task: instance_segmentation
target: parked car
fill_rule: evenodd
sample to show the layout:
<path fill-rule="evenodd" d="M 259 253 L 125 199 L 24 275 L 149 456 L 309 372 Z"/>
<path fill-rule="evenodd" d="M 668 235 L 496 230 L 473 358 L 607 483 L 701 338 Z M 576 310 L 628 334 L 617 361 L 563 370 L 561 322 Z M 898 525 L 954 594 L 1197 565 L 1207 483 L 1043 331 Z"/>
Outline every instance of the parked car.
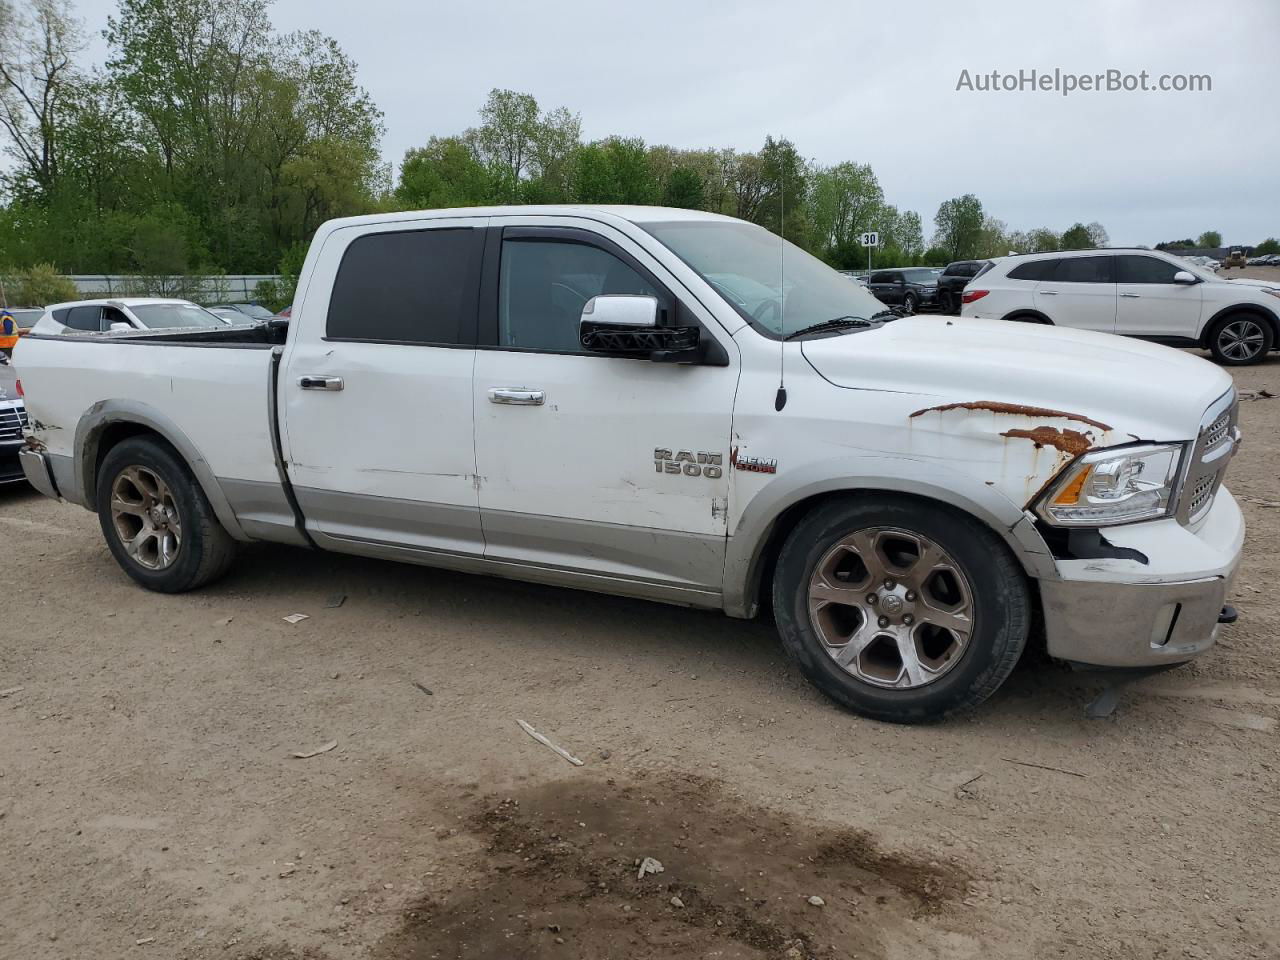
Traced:
<path fill-rule="evenodd" d="M 1024 321 L 1137 337 L 1175 346 L 1196 346 L 1210 350 L 1219 364 L 1238 365 L 1260 362 L 1280 341 L 1280 283 L 1242 278 L 1226 279 L 1160 251 L 1111 249 L 1002 258 L 963 293 L 962 316 Z"/>
<path fill-rule="evenodd" d="M 291 303 L 280 310 L 275 316 L 276 318 L 285 319 L 291 319 L 292 305 Z"/>
<path fill-rule="evenodd" d="M 228 326 L 224 320 L 190 301 L 158 298 L 127 298 L 77 301 L 48 306 L 32 329 L 32 333 L 53 334 L 117 331 L 140 331 L 170 329 L 216 329 Z"/>
<path fill-rule="evenodd" d="M 875 320 L 882 305 L 829 267 L 760 227 L 714 213 L 645 207 L 516 207 L 380 214 L 321 225 L 306 256 L 293 323 L 194 332 L 30 334 L 17 350 L 32 423 L 23 468 L 39 490 L 97 511 L 109 550 L 126 573 L 146 588 L 172 593 L 202 587 L 229 567 L 237 540 L 272 541 L 710 608 L 749 619 L 768 598 L 785 648 L 808 678 L 841 705 L 903 723 L 933 718 L 987 698 L 1010 674 L 1037 623 L 1051 656 L 1074 663 L 1156 669 L 1188 661 L 1209 649 L 1242 548 L 1244 521 L 1222 478 L 1238 442 L 1236 393 L 1227 372 L 1187 353 L 1088 332 L 991 321 Z"/>
<path fill-rule="evenodd" d="M 18 391 L 16 378 L 9 356 L 0 352 L 0 486 L 26 482 L 18 453 L 25 446 L 24 433 L 27 423 L 24 403 Z"/>
<path fill-rule="evenodd" d="M 242 304 L 220 304 L 207 308 L 216 314 L 230 317 L 233 314 L 239 314 L 242 322 L 266 322 L 274 316 L 270 311 L 258 304 L 254 303 Z"/>
<path fill-rule="evenodd" d="M 937 307 L 938 301 L 938 281 L 941 271 L 932 268 L 916 267 L 875 271 L 868 277 L 867 286 L 873 295 L 884 304 L 901 307 L 904 314 L 910 315 L 920 309 Z"/>
<path fill-rule="evenodd" d="M 1244 268 L 1248 262 L 1245 254 L 1243 250 L 1239 248 L 1232 248 L 1222 262 L 1223 268 L 1228 269 L 1235 267 Z"/>
<path fill-rule="evenodd" d="M 961 295 L 966 284 L 991 264 L 991 260 L 965 260 L 949 263 L 937 278 L 937 296 L 939 308 L 945 313 L 958 315 L 961 305 Z"/>

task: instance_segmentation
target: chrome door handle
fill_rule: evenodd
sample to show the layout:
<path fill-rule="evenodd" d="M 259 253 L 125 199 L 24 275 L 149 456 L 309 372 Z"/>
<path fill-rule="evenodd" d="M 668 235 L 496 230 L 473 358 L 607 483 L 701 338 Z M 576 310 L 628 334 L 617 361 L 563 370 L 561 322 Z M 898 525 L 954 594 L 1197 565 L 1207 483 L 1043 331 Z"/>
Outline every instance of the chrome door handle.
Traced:
<path fill-rule="evenodd" d="M 1037 294 L 1041 296 L 1054 296 L 1058 295 L 1057 291 L 1037 291 Z"/>
<path fill-rule="evenodd" d="M 1119 295 L 1123 298 L 1139 298 L 1140 295 L 1133 293 L 1122 293 Z"/>
<path fill-rule="evenodd" d="M 517 405 L 542 405 L 546 399 L 544 391 L 519 388 L 491 388 L 488 392 L 490 402 L 498 404 Z"/>
<path fill-rule="evenodd" d="M 329 376 L 303 376 L 298 377 L 298 384 L 303 390 L 341 391 L 344 387 L 344 382 L 342 378 Z"/>

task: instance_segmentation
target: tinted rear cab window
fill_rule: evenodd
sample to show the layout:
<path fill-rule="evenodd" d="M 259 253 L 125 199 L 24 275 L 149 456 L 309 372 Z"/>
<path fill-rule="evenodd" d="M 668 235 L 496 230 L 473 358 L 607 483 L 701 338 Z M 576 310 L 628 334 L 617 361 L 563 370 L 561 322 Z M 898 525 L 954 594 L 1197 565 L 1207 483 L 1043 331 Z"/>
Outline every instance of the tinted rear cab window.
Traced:
<path fill-rule="evenodd" d="M 444 345 L 473 343 L 484 230 L 465 227 L 376 233 L 359 237 L 349 245 L 338 269 L 328 311 L 326 333 L 327 339 Z"/>

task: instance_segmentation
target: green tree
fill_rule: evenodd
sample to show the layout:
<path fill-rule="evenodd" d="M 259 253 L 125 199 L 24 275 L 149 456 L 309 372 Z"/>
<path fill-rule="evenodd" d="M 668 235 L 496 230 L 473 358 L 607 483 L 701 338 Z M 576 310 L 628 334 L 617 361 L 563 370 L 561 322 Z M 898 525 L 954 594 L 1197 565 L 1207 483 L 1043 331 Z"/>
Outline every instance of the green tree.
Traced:
<path fill-rule="evenodd" d="M 401 166 L 399 182 L 395 191 L 395 202 L 404 209 L 424 209 L 482 205 L 498 202 L 497 187 L 489 171 L 474 154 L 469 145 L 459 137 L 431 137 L 426 146 L 408 150 Z"/>
<path fill-rule="evenodd" d="M 690 209 L 701 209 L 704 202 L 704 187 L 702 177 L 693 169 L 681 166 L 671 171 L 666 180 L 663 201 L 668 206 Z"/>
<path fill-rule="evenodd" d="M 74 283 L 67 277 L 62 275 L 52 264 L 39 263 L 18 271 L 6 280 L 6 295 L 13 306 L 41 306 L 78 299 L 79 295 Z"/>
<path fill-rule="evenodd" d="M 982 243 L 984 218 L 982 204 L 974 194 L 968 194 L 946 201 L 940 206 L 935 217 L 934 246 L 946 251 L 951 260 L 971 259 L 977 256 Z"/>
<path fill-rule="evenodd" d="M 1255 255 L 1261 255 L 1280 254 L 1280 239 L 1269 237 L 1256 246 L 1254 250 Z"/>
<path fill-rule="evenodd" d="M 1220 232 L 1213 230 L 1209 230 L 1202 233 L 1198 239 L 1196 246 L 1203 248 L 1216 248 L 1222 246 L 1222 238 Z"/>
<path fill-rule="evenodd" d="M 1034 228 L 1026 234 L 1026 249 L 1020 252 L 1033 253 L 1038 253 L 1058 251 L 1064 248 L 1061 236 L 1048 227 Z"/>
<path fill-rule="evenodd" d="M 1060 241 L 1061 249 L 1067 250 L 1092 248 L 1087 226 L 1078 222 L 1062 234 Z"/>
<path fill-rule="evenodd" d="M 52 190 L 58 177 L 61 154 L 59 138 L 64 112 L 76 81 L 72 60 L 82 43 L 79 26 L 71 14 L 68 0 L 29 0 L 29 11 L 20 11 L 13 0 L 0 0 L 0 128 L 8 141 L 7 153 L 19 163 L 19 175 L 44 194 Z"/>
<path fill-rule="evenodd" d="M 865 266 L 865 252 L 857 240 L 862 233 L 876 228 L 888 236 L 896 232 L 896 210 L 890 218 L 884 217 L 884 194 L 870 165 L 845 162 L 813 171 L 810 183 L 809 207 L 815 248 L 831 262 L 846 268 L 854 267 L 858 262 Z M 916 229 L 920 226 L 916 217 Z"/>
<path fill-rule="evenodd" d="M 582 147 L 577 153 L 574 180 L 574 195 L 577 202 L 590 203 L 655 204 L 660 196 L 657 179 L 649 165 L 649 159 L 643 141 L 638 138 L 611 137 Z"/>

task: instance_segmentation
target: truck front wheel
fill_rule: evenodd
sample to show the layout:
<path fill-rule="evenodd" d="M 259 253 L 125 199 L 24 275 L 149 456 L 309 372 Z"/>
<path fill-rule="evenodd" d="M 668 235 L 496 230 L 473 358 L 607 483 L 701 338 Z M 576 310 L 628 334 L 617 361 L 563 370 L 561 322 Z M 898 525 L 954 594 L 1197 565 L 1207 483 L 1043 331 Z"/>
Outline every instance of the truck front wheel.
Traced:
<path fill-rule="evenodd" d="M 884 497 L 832 501 L 812 511 L 792 530 L 779 555 L 774 581 L 775 616 L 784 647 L 814 685 L 843 706 L 881 720 L 907 723 L 933 720 L 987 699 L 1011 673 L 1026 644 L 1032 616 L 1031 596 L 1023 571 L 1004 543 L 984 525 L 964 515 L 909 498 Z"/>
<path fill-rule="evenodd" d="M 160 592 L 179 593 L 200 587 L 224 573 L 234 556 L 234 542 L 218 521 L 204 493 L 192 473 L 167 443 L 148 437 L 132 437 L 109 450 L 98 473 L 96 495 L 100 523 L 110 551 L 123 570 L 143 587 Z"/>

